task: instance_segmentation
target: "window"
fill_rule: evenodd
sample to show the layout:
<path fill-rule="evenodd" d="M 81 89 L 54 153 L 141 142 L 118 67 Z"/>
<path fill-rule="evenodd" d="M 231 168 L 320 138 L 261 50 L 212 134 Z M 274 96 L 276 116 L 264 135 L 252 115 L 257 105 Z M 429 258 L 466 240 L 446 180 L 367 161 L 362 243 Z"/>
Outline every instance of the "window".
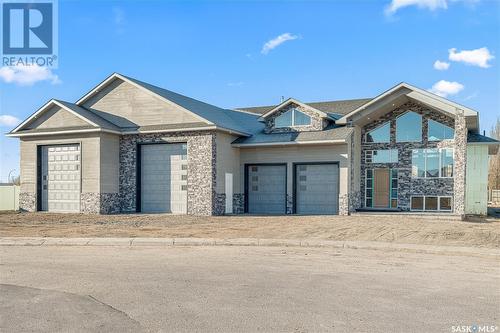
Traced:
<path fill-rule="evenodd" d="M 277 128 L 284 127 L 288 127 L 292 126 L 293 122 L 292 117 L 293 113 L 292 111 L 288 111 L 275 118 L 275 127 Z"/>
<path fill-rule="evenodd" d="M 365 162 L 368 163 L 397 163 L 398 161 L 398 150 L 396 149 L 387 149 L 385 150 L 370 150 L 365 152 Z"/>
<path fill-rule="evenodd" d="M 410 209 L 413 211 L 452 211 L 452 198 L 449 196 L 412 196 L 411 199 Z"/>
<path fill-rule="evenodd" d="M 365 193 L 365 207 L 372 207 L 373 201 L 372 197 L 373 189 L 373 170 L 369 169 L 367 171 L 366 169 L 366 174 Z"/>
<path fill-rule="evenodd" d="M 302 112 L 295 109 L 292 109 L 276 117 L 275 122 L 275 127 L 278 128 L 286 127 L 301 126 L 306 126 L 311 124 L 311 117 Z"/>
<path fill-rule="evenodd" d="M 426 177 L 431 178 L 435 178 L 439 177 L 439 150 L 437 149 L 427 149 L 426 152 Z"/>
<path fill-rule="evenodd" d="M 420 178 L 435 178 L 442 177 L 440 178 L 453 177 L 453 166 L 454 162 L 453 153 L 453 149 L 447 148 L 441 149 L 415 149 L 412 153 L 412 176 Z"/>
<path fill-rule="evenodd" d="M 408 112 L 396 118 L 396 142 L 422 142 L 422 116 L 414 112 Z"/>
<path fill-rule="evenodd" d="M 425 210 L 430 211 L 437 211 L 438 209 L 438 197 L 431 197 L 427 196 L 426 198 L 425 196 Z"/>
<path fill-rule="evenodd" d="M 387 122 L 382 125 L 381 126 L 370 131 L 366 134 L 366 142 L 379 143 L 389 143 L 390 141 L 390 124 L 391 123 Z"/>
<path fill-rule="evenodd" d="M 423 149 L 417 149 L 412 151 L 412 176 L 415 177 L 425 177 L 425 150 Z"/>
<path fill-rule="evenodd" d="M 453 139 L 454 137 L 454 130 L 451 128 L 445 125 L 435 121 L 429 119 L 428 124 L 428 140 L 431 141 L 438 141 L 448 139 Z"/>
<path fill-rule="evenodd" d="M 453 164 L 454 158 L 453 153 L 454 153 L 452 149 L 442 149 L 441 152 L 441 177 L 453 177 Z"/>
<path fill-rule="evenodd" d="M 451 197 L 440 197 L 439 200 L 439 206 L 441 211 L 450 211 L 452 210 L 451 203 Z"/>
<path fill-rule="evenodd" d="M 421 197 L 411 197 L 411 210 L 424 210 L 424 204 L 423 197 L 419 196 Z"/>
<path fill-rule="evenodd" d="M 296 126 L 303 126 L 310 125 L 311 121 L 311 120 L 310 116 L 307 115 L 302 112 L 298 111 L 299 110 L 294 110 L 294 121 L 293 125 Z"/>
<path fill-rule="evenodd" d="M 390 204 L 391 208 L 397 208 L 398 204 L 398 199 L 397 201 L 398 195 L 398 170 L 396 169 L 391 169 L 391 185 L 390 200 Z"/>

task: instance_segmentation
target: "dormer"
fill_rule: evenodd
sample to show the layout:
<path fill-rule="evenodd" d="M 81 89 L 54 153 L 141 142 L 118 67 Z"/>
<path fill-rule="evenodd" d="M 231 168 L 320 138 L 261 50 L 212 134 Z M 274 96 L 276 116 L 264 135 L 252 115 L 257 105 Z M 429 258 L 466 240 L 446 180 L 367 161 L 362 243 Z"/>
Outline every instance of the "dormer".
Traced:
<path fill-rule="evenodd" d="M 260 117 L 259 120 L 265 122 L 265 133 L 278 133 L 289 132 L 312 131 L 321 131 L 331 122 L 335 120 L 335 118 L 327 113 L 326 113 L 292 98 L 289 98 Z"/>

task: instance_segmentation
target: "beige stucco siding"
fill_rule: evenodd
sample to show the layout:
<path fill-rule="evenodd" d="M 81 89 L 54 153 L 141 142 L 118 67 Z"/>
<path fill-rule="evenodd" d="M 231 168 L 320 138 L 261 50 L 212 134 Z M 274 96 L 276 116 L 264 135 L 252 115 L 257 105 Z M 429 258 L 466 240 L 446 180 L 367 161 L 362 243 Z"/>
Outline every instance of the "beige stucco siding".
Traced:
<path fill-rule="evenodd" d="M 233 173 L 233 193 L 240 193 L 240 181 L 239 183 L 240 175 L 240 149 L 232 147 L 231 143 L 239 137 L 218 131 L 216 135 L 216 166 L 217 170 L 216 179 L 216 193 L 225 193 L 225 173 Z"/>
<path fill-rule="evenodd" d="M 287 163 L 287 192 L 291 197 L 293 194 L 293 163 L 304 162 L 339 162 L 340 174 L 339 194 L 342 195 L 348 193 L 348 171 L 349 163 L 347 153 L 348 148 L 346 144 L 339 144 L 337 145 L 305 145 L 289 147 L 257 148 L 245 148 L 240 150 L 240 187 L 243 192 L 244 188 L 244 165 L 255 163 Z"/>
<path fill-rule="evenodd" d="M 119 141 L 120 137 L 118 135 L 103 133 L 100 138 L 100 183 L 101 193 L 119 193 Z"/>
<path fill-rule="evenodd" d="M 129 83 L 117 79 L 104 89 L 84 103 L 84 107 L 92 109 L 97 112 L 101 111 L 99 115 L 117 125 L 123 127 L 143 126 L 163 124 L 174 124 L 200 122 L 200 118 L 193 115 L 161 100 L 157 97 Z"/>
<path fill-rule="evenodd" d="M 21 184 L 21 192 L 27 192 L 36 193 L 36 185 L 37 169 L 36 165 L 37 157 L 37 145 L 44 145 L 67 144 L 81 144 L 82 163 L 81 166 L 82 174 L 81 172 L 82 192 L 99 192 L 100 154 L 100 138 L 98 134 L 89 134 L 85 135 L 67 135 L 61 136 L 27 137 L 21 138 L 20 146 Z"/>
<path fill-rule="evenodd" d="M 58 106 L 54 106 L 43 113 L 40 117 L 33 120 L 25 127 L 28 129 L 41 128 L 39 129 L 48 128 L 76 127 L 79 126 L 87 126 L 91 125 L 87 122 L 68 111 L 63 109 Z"/>

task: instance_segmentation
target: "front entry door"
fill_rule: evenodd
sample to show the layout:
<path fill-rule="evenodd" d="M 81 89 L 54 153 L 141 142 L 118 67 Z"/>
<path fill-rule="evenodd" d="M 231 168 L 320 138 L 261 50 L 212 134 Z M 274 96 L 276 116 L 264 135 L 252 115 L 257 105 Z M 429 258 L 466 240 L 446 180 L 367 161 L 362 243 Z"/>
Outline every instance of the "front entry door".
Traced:
<path fill-rule="evenodd" d="M 390 168 L 384 169 L 374 169 L 374 208 L 389 208 L 390 184 Z"/>

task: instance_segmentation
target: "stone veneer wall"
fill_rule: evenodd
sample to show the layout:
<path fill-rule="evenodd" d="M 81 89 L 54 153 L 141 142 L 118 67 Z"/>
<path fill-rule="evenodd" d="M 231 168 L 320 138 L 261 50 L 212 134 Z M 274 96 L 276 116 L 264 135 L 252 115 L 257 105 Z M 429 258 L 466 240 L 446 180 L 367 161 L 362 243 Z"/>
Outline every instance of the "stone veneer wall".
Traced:
<path fill-rule="evenodd" d="M 20 192 L 19 197 L 19 206 L 21 211 L 33 212 L 37 210 L 37 197 L 36 193 L 28 192 Z"/>
<path fill-rule="evenodd" d="M 216 152 L 215 137 L 216 133 L 212 131 L 165 133 L 124 135 L 120 139 L 120 167 L 119 184 L 120 192 L 120 212 L 136 212 L 136 173 L 137 145 L 140 143 L 149 143 L 162 142 L 179 143 L 183 142 L 187 143 L 188 159 L 188 214 L 208 216 L 220 211 L 220 197 L 215 193 L 216 171 L 215 165 L 216 161 Z"/>
<path fill-rule="evenodd" d="M 120 194 L 118 193 L 101 193 L 100 196 L 100 213 L 103 214 L 109 214 L 120 213 Z"/>
<path fill-rule="evenodd" d="M 245 195 L 242 193 L 233 194 L 233 213 L 236 214 L 243 214 L 244 212 Z"/>
<path fill-rule="evenodd" d="M 466 121 L 464 115 L 463 110 L 459 110 L 455 118 L 455 139 L 454 162 L 454 198 L 453 205 L 455 214 L 465 216 L 465 195 L 466 187 L 465 189 L 466 171 L 466 156 L 467 134 Z"/>
<path fill-rule="evenodd" d="M 101 202 L 100 197 L 100 193 L 96 193 L 84 192 L 80 194 L 80 210 L 82 213 L 91 214 L 96 214 L 100 213 Z"/>
<path fill-rule="evenodd" d="M 412 163 L 412 150 L 424 148 L 455 148 L 455 159 L 458 151 L 466 152 L 465 144 L 460 140 L 445 140 L 437 142 L 428 141 L 427 135 L 428 123 L 429 119 L 439 122 L 455 129 L 456 135 L 456 139 L 464 134 L 458 135 L 460 129 L 455 128 L 455 119 L 433 110 L 425 106 L 413 102 L 409 102 L 388 113 L 362 128 L 361 137 L 362 142 L 361 153 L 361 192 L 360 196 L 361 206 L 365 206 L 365 169 L 384 168 L 398 168 L 398 207 L 406 211 L 410 209 L 410 199 L 411 195 L 429 195 L 450 196 L 454 197 L 454 203 L 457 199 L 455 186 L 454 178 L 413 178 L 411 169 Z M 396 118 L 408 111 L 412 111 L 422 115 L 422 142 L 414 142 L 396 143 Z M 399 160 L 398 163 L 385 163 L 381 164 L 373 163 L 365 164 L 365 154 L 367 150 L 375 150 L 378 149 L 398 149 Z M 369 131 L 388 121 L 390 121 L 390 143 L 371 143 L 365 142 L 365 134 Z M 457 167 L 457 160 L 455 160 L 454 177 L 456 178 L 459 173 Z"/>
<path fill-rule="evenodd" d="M 284 133 L 288 132 L 309 131 L 315 131 L 322 130 L 328 125 L 328 121 L 322 118 L 319 114 L 294 103 L 292 103 L 284 107 L 273 114 L 265 120 L 265 126 L 264 133 Z M 292 127 L 275 128 L 274 126 L 276 118 L 282 114 L 294 108 L 310 116 L 311 118 L 311 125 L 308 126 Z"/>
<path fill-rule="evenodd" d="M 347 203 L 345 202 L 346 198 L 339 198 L 339 215 L 349 215 L 347 214 L 357 211 L 355 210 L 362 207 L 361 200 L 361 194 L 359 188 L 355 182 L 355 169 L 356 167 L 355 160 L 357 157 L 355 149 L 356 149 L 355 143 L 356 143 L 355 139 L 356 131 L 353 131 L 350 136 L 350 140 L 349 161 L 349 193 L 347 196 Z"/>

